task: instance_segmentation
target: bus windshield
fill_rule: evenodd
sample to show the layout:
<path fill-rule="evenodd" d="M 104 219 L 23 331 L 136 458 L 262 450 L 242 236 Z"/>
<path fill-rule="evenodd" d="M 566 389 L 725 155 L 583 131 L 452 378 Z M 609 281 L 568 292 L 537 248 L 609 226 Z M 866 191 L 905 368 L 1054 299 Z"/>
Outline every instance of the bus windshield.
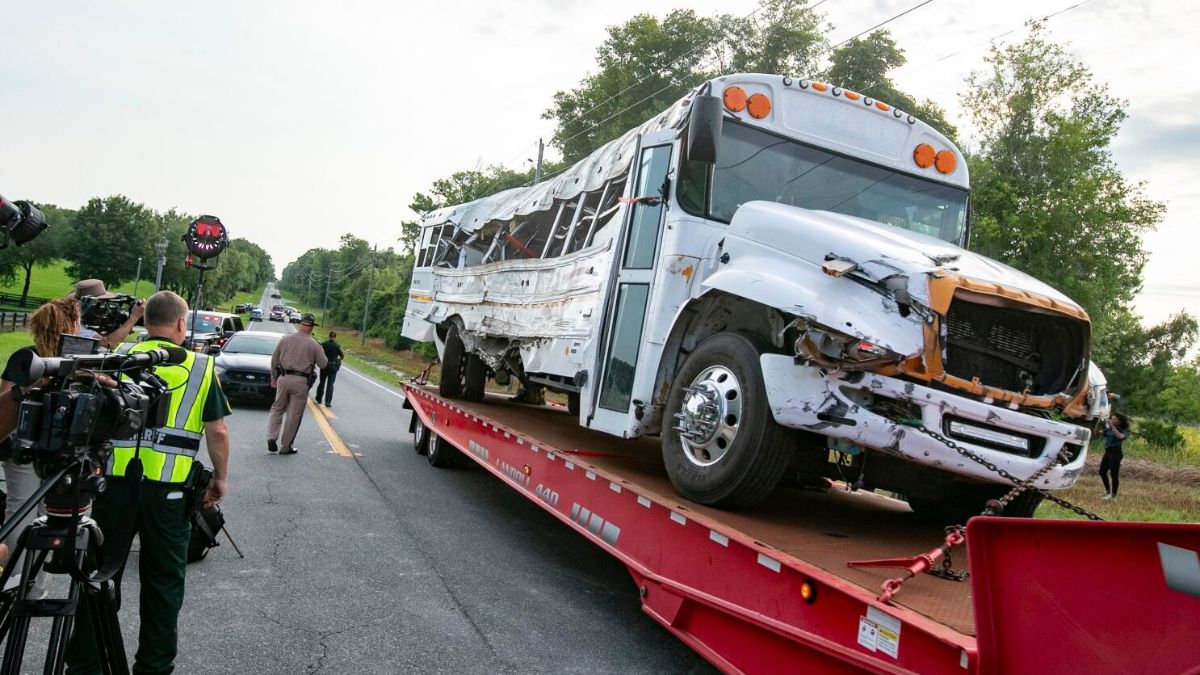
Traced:
<path fill-rule="evenodd" d="M 729 222 L 737 208 L 747 201 L 764 200 L 815 210 L 825 210 L 875 221 L 938 238 L 954 244 L 963 244 L 969 193 L 964 189 L 915 177 L 824 150 L 726 120 L 716 165 L 684 161 L 678 196 L 681 205 L 691 213 L 724 222 Z"/>

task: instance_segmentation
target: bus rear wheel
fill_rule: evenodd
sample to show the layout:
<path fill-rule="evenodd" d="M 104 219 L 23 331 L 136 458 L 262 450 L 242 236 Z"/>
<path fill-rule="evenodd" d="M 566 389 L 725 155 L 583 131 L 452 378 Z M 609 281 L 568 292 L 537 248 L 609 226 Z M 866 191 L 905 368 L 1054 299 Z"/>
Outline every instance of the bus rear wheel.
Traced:
<path fill-rule="evenodd" d="M 482 401 L 484 397 L 488 370 L 486 363 L 477 354 L 466 354 L 464 366 L 462 398 L 469 401 Z"/>
<path fill-rule="evenodd" d="M 689 355 L 673 380 L 663 417 L 661 437 L 663 458 L 669 478 L 682 496 L 702 504 L 725 506 L 749 506 L 767 497 L 780 480 L 794 451 L 795 437 L 775 422 L 770 411 L 759 362 L 759 351 L 746 336 L 725 331 L 707 339 Z"/>
<path fill-rule="evenodd" d="M 467 356 L 465 346 L 462 342 L 457 324 L 451 323 L 446 334 L 441 363 L 441 375 L 439 385 L 439 394 L 444 397 L 451 398 L 460 398 L 463 394 L 464 389 L 465 363 Z"/>

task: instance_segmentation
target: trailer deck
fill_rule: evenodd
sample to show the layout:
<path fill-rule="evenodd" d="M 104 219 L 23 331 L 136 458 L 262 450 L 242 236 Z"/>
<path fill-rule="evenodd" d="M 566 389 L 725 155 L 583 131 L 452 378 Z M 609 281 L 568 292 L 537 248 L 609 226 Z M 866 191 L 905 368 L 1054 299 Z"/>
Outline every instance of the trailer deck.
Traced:
<path fill-rule="evenodd" d="M 946 537 L 943 529 L 917 517 L 904 502 L 862 491 L 852 493 L 836 489 L 825 492 L 784 487 L 776 490 L 769 499 L 750 510 L 739 512 L 712 508 L 682 499 L 673 488 L 662 465 L 658 442 L 655 438 L 623 439 L 579 427 L 564 409 L 547 406 L 523 406 L 489 397 L 487 402 L 470 404 L 471 410 L 512 429 L 519 429 L 574 458 L 577 465 L 623 478 L 658 503 L 678 511 L 699 514 L 737 530 L 757 542 L 825 570 L 861 587 L 865 593 L 876 595 L 883 581 L 896 575 L 896 570 L 847 568 L 847 561 L 917 555 L 937 546 Z M 906 583 L 896 602 L 969 637 L 975 635 L 969 584 L 923 575 Z M 967 568 L 966 551 L 955 551 L 955 566 Z"/>
<path fill-rule="evenodd" d="M 475 404 L 441 398 L 430 388 L 406 384 L 407 405 L 415 411 L 410 426 L 423 425 L 435 433 L 431 440 L 456 449 L 627 565 L 646 613 L 725 672 L 855 672 L 980 673 L 1025 672 L 1044 663 L 1086 672 L 1183 672 L 1200 665 L 1200 642 L 1191 638 L 1200 625 L 1200 525 L 1180 525 L 976 518 L 966 525 L 973 567 L 970 581 L 955 582 L 927 575 L 912 577 L 889 604 L 876 599 L 882 582 L 898 575 L 894 569 L 846 567 L 849 561 L 914 556 L 929 552 L 945 540 L 945 530 L 918 519 L 903 502 L 872 494 L 780 488 L 764 503 L 741 512 L 713 509 L 679 498 L 664 473 L 656 439 L 626 440 L 583 429 L 561 408 L 515 404 L 493 395 Z M 954 549 L 955 568 L 967 567 L 967 550 Z"/>

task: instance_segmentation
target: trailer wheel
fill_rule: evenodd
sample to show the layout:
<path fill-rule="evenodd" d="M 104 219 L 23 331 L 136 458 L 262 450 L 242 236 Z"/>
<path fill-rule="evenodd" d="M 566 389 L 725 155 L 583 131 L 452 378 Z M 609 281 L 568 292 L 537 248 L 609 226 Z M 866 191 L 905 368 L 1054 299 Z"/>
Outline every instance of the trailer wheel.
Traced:
<path fill-rule="evenodd" d="M 759 362 L 759 351 L 749 339 L 737 333 L 725 332 L 708 338 L 690 354 L 672 382 L 662 422 L 662 450 L 665 467 L 672 482 L 682 496 L 703 504 L 727 506 L 748 506 L 765 499 L 781 479 L 795 448 L 795 437 L 774 421 L 769 408 Z"/>
<path fill-rule="evenodd" d="M 446 335 L 441 366 L 441 376 L 439 384 L 439 392 L 443 397 L 452 398 L 459 398 L 463 395 L 464 382 L 464 360 L 466 356 L 465 347 L 460 337 L 458 325 L 452 322 Z"/>
<path fill-rule="evenodd" d="M 430 431 L 416 415 L 414 411 L 414 418 L 413 443 L 414 449 L 417 455 L 426 455 L 428 452 L 430 436 L 432 435 Z"/>
<path fill-rule="evenodd" d="M 455 455 L 458 451 L 443 438 L 432 433 L 428 447 L 427 456 L 430 465 L 436 468 L 450 468 L 454 463 Z"/>
<path fill-rule="evenodd" d="M 467 354 L 465 358 L 462 398 L 469 401 L 480 401 L 484 399 L 487 377 L 487 365 L 477 354 Z"/>
<path fill-rule="evenodd" d="M 988 501 L 1002 497 L 1011 487 L 1002 486 L 960 485 L 949 489 L 939 498 L 906 496 L 906 500 L 914 512 L 921 517 L 935 521 L 942 525 L 964 524 L 972 517 L 980 515 L 986 507 Z M 1026 490 L 1008 504 L 1001 516 L 1006 517 L 1027 518 L 1032 517 L 1044 498 L 1039 492 Z"/>

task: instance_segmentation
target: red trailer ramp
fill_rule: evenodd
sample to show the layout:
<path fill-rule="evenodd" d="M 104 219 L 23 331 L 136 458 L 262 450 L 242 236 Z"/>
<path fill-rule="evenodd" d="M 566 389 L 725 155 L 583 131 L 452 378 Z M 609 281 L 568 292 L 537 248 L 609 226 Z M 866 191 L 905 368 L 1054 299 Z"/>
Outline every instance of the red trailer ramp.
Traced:
<path fill-rule="evenodd" d="M 625 440 L 581 429 L 564 410 L 511 404 L 494 397 L 477 404 L 442 399 L 427 388 L 405 385 L 414 420 L 514 488 L 613 555 L 630 568 L 645 611 L 725 672 L 977 672 L 1016 672 L 998 659 L 993 669 L 980 661 L 973 610 L 991 616 L 994 598 L 971 598 L 979 582 L 953 582 L 923 574 L 907 582 L 892 605 L 875 600 L 880 586 L 894 572 L 884 569 L 847 569 L 847 561 L 912 555 L 930 550 L 944 539 L 943 529 L 923 524 L 900 502 L 872 495 L 780 489 L 764 504 L 742 513 L 716 510 L 679 499 L 664 474 L 655 439 Z M 997 577 L 991 555 L 971 559 L 992 572 L 991 583 L 1011 584 L 1017 570 Z M 965 566 L 966 554 L 955 550 L 955 564 Z M 1006 526 L 1016 528 L 1031 521 L 1005 521 Z"/>

